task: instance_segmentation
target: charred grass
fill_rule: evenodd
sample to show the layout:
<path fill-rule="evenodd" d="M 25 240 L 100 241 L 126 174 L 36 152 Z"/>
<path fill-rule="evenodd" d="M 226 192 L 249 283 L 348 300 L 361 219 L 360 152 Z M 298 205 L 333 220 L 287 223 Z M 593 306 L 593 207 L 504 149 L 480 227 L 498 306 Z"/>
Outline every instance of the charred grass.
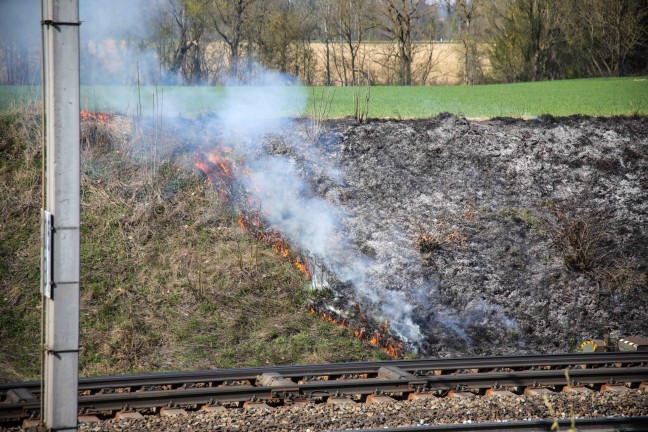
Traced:
<path fill-rule="evenodd" d="M 302 363 L 328 362 L 386 357 L 380 351 L 354 340 L 349 330 L 329 324 L 308 313 L 305 304 L 305 280 L 291 264 L 243 232 L 219 196 L 193 168 L 187 145 L 159 126 L 114 116 L 107 125 L 95 120 L 82 122 L 81 237 L 81 341 L 80 374 L 88 375 Z M 40 327 L 39 262 L 39 212 L 41 196 L 40 119 L 35 109 L 14 110 L 0 115 L 0 315 L 0 380 L 34 379 L 38 376 Z"/>
<path fill-rule="evenodd" d="M 641 263 L 641 257 L 635 255 L 639 243 L 643 243 L 643 238 L 632 238 L 624 241 L 622 236 L 610 229 L 608 221 L 613 216 L 607 212 L 594 212 L 581 209 L 571 202 L 551 202 L 545 203 L 541 216 L 542 224 L 554 247 L 561 255 L 564 266 L 571 271 L 586 274 L 596 283 L 600 290 L 610 294 L 621 293 L 627 296 L 632 296 L 644 291 L 648 285 L 648 276 Z"/>
<path fill-rule="evenodd" d="M 557 254 L 565 269 L 571 272 L 584 274 L 597 284 L 598 290 L 598 303 L 601 299 L 601 295 L 606 296 L 621 294 L 632 297 L 647 288 L 648 276 L 641 262 L 641 257 L 636 255 L 637 246 L 644 239 L 631 237 L 624 240 L 622 235 L 613 231 L 607 222 L 614 217 L 610 211 L 596 211 L 580 208 L 573 202 L 545 201 L 532 208 L 508 208 L 500 213 L 502 217 L 510 218 L 514 221 L 523 223 L 528 227 L 549 240 L 553 250 Z"/>

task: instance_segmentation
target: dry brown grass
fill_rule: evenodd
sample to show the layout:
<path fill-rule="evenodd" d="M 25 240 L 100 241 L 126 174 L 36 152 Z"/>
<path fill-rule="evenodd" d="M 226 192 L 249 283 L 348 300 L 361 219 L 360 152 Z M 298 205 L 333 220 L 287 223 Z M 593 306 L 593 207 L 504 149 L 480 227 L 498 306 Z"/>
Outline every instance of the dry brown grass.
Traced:
<path fill-rule="evenodd" d="M 543 228 L 561 254 L 565 267 L 570 270 L 584 273 L 594 280 L 606 292 L 620 292 L 626 295 L 632 295 L 647 286 L 646 273 L 641 271 L 636 258 L 628 248 L 623 245 L 624 241 L 611 231 L 607 222 L 611 216 L 603 212 L 582 211 L 573 203 L 559 203 L 551 202 L 546 204 L 546 209 L 542 214 Z"/>
<path fill-rule="evenodd" d="M 81 348 L 80 367 L 82 375 L 112 374 L 162 370 L 178 370 L 377 358 L 384 358 L 378 350 L 355 341 L 348 330 L 325 323 L 307 312 L 303 290 L 306 282 L 293 265 L 247 235 L 237 226 L 234 214 L 222 203 L 219 195 L 193 167 L 190 153 L 177 153 L 179 138 L 158 125 L 115 116 L 105 125 L 95 121 L 82 123 L 81 234 Z M 1 118 L 0 175 L 0 301 L 0 380 L 32 379 L 38 376 L 39 305 L 38 282 L 40 182 L 39 143 L 27 142 L 38 122 L 19 113 Z"/>
<path fill-rule="evenodd" d="M 413 70 L 414 83 L 420 85 L 451 85 L 460 83 L 462 71 L 462 44 L 453 43 L 415 43 L 413 49 L 414 53 Z M 364 82 L 367 78 L 374 85 L 388 85 L 397 83 L 395 59 L 395 45 L 388 42 L 368 42 L 361 45 L 358 52 L 357 69 Z M 321 85 L 325 83 L 326 46 L 321 42 L 312 42 L 305 47 L 311 50 L 311 64 L 306 67 L 296 62 L 288 66 L 287 72 L 294 74 L 308 84 Z M 228 68 L 228 49 L 223 42 L 213 42 L 204 47 L 205 64 L 209 82 L 219 82 L 226 75 Z M 107 41 L 103 45 L 91 48 L 90 53 L 109 71 L 128 67 L 123 64 L 124 58 L 121 54 L 125 48 L 124 44 Z M 344 63 L 347 75 L 350 75 L 350 60 L 348 47 L 344 46 L 339 43 L 330 43 L 329 47 L 332 81 L 332 85 L 344 85 Z M 487 56 L 483 56 L 483 71 L 488 73 L 490 66 Z M 304 49 L 301 45 L 292 47 L 292 51 L 297 52 Z M 350 85 L 350 77 L 346 77 Z"/>
<path fill-rule="evenodd" d="M 456 84 L 460 83 L 461 67 L 461 45 L 452 43 L 416 44 L 414 48 L 415 53 L 413 62 L 414 80 L 417 84 L 432 85 L 443 85 Z M 397 80 L 393 54 L 395 46 L 389 43 L 369 43 L 361 45 L 358 54 L 358 69 L 362 71 L 361 75 L 377 85 L 386 84 L 394 84 Z M 333 85 L 341 85 L 344 81 L 344 76 L 342 57 L 343 50 L 339 44 L 331 44 L 330 49 Z M 324 43 L 312 43 L 311 46 L 317 59 L 314 77 L 314 84 L 321 84 L 325 82 L 325 68 L 326 48 Z M 430 59 L 430 70 L 424 81 L 423 75 L 428 59 Z M 351 63 L 346 46 L 344 50 L 347 65 Z"/>
<path fill-rule="evenodd" d="M 450 249 L 458 249 L 465 248 L 468 241 L 468 237 L 466 233 L 466 228 L 472 226 L 476 218 L 480 216 L 479 211 L 472 205 L 466 204 L 461 213 L 452 213 L 442 214 L 430 223 L 424 224 L 419 222 L 413 235 L 415 247 L 423 254 L 430 254 L 442 247 L 446 247 Z"/>

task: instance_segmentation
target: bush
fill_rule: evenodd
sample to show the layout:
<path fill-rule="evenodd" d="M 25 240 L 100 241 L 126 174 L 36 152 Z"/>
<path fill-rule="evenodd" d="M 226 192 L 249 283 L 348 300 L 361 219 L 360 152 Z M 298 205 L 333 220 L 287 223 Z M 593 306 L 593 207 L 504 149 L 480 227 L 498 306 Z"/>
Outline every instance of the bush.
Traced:
<path fill-rule="evenodd" d="M 612 217 L 606 212 L 594 212 L 590 210 L 582 210 L 569 203 L 556 204 L 552 202 L 546 204 L 546 210 L 542 215 L 542 221 L 545 230 L 554 245 L 561 253 L 563 262 L 566 268 L 572 271 L 581 272 L 589 276 L 600 285 L 612 292 L 620 291 L 626 293 L 645 284 L 646 275 L 641 273 L 637 258 L 631 255 L 631 252 L 624 249 L 618 236 L 611 232 L 606 221 Z"/>

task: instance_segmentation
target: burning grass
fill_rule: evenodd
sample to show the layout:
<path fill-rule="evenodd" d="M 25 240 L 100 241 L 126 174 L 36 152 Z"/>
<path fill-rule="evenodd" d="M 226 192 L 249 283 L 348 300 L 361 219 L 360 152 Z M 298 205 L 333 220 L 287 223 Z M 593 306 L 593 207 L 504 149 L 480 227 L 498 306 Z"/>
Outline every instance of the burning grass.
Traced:
<path fill-rule="evenodd" d="M 356 360 L 404 355 L 392 331 L 406 342 L 422 340 L 419 352 L 434 355 L 478 355 L 565 349 L 571 342 L 616 321 L 631 329 L 643 329 L 645 273 L 644 254 L 612 261 L 582 252 L 602 250 L 615 235 L 629 252 L 645 250 L 643 190 L 636 186 L 646 165 L 642 147 L 646 134 L 641 119 L 541 119 L 527 122 L 505 119 L 478 122 L 446 115 L 431 120 L 354 123 L 350 121 L 330 122 L 317 147 L 291 128 L 289 136 L 266 136 L 252 152 L 255 165 L 236 153 L 247 150 L 242 127 L 224 128 L 220 122 L 177 119 L 173 131 L 158 121 L 111 116 L 107 123 L 93 117 L 82 123 L 82 275 L 82 374 Z M 37 283 L 39 180 L 38 122 L 16 113 L 0 118 L 2 137 L 0 223 L 1 282 L 0 315 L 2 336 L 12 341 L 0 355 L 1 370 L 12 371 L 12 379 L 34 377 L 38 334 Z M 546 196 L 575 194 L 596 213 L 603 207 L 622 212 L 622 219 L 578 219 L 586 213 L 551 213 L 546 221 L 538 211 L 537 200 Z M 599 304 L 591 300 L 610 279 L 619 287 Z M 593 268 L 605 269 L 608 279 L 590 280 Z M 277 207 L 254 202 L 265 193 Z M 579 248 L 589 237 L 595 240 L 594 249 Z M 556 241 L 546 238 L 554 227 Z M 602 306 L 617 301 L 613 310 Z M 282 187 L 287 194 L 271 194 Z"/>
<path fill-rule="evenodd" d="M 91 121 L 93 120 L 105 125 L 109 124 L 113 115 L 99 112 L 91 112 L 87 110 L 80 110 L 80 117 L 82 121 Z"/>
<path fill-rule="evenodd" d="M 269 247 L 277 254 L 291 262 L 300 273 L 307 278 L 311 276 L 304 259 L 299 254 L 292 251 L 289 245 L 277 231 L 266 225 L 261 212 L 249 210 L 255 205 L 253 198 L 248 194 L 244 187 L 233 180 L 238 172 L 245 177 L 252 178 L 252 174 L 246 169 L 242 159 L 232 160 L 232 149 L 228 147 L 223 147 L 216 150 L 211 151 L 204 155 L 197 154 L 193 156 L 194 166 L 207 176 L 207 183 L 213 187 L 225 204 L 231 203 L 232 199 L 237 198 L 248 207 L 247 214 L 242 211 L 237 218 L 237 224 L 243 230 L 251 234 L 256 240 Z"/>
<path fill-rule="evenodd" d="M 294 266 L 305 278 L 310 280 L 312 276 L 308 261 L 276 230 L 268 224 L 265 212 L 253 209 L 262 207 L 262 203 L 258 203 L 248 187 L 259 190 L 251 172 L 247 170 L 244 159 L 235 157 L 231 148 L 221 146 L 202 155 L 195 155 L 193 158 L 195 167 L 206 175 L 208 185 L 212 186 L 225 203 L 229 203 L 240 212 L 237 221 L 239 227 L 264 245 L 268 246 L 278 255 Z M 351 318 L 343 318 L 319 305 L 312 303 L 309 307 L 309 311 L 323 320 L 351 330 L 354 336 L 360 341 L 379 348 L 394 359 L 400 357 L 404 350 L 402 342 L 389 332 L 389 320 L 377 325 L 367 320 L 360 306 L 357 314 L 353 314 Z M 251 186 L 247 186 L 239 180 L 241 176 L 251 180 Z M 451 234 L 445 237 L 451 238 Z"/>
<path fill-rule="evenodd" d="M 392 358 L 399 358 L 404 354 L 403 342 L 398 340 L 389 334 L 389 329 L 390 325 L 389 321 L 376 325 L 371 324 L 366 318 L 360 307 L 357 308 L 357 314 L 352 318 L 343 318 L 333 311 L 325 309 L 321 306 L 311 303 L 308 310 L 314 315 L 318 316 L 324 321 L 352 330 L 354 335 L 359 341 L 378 347 Z"/>
<path fill-rule="evenodd" d="M 81 375 L 88 375 L 282 364 L 330 362 L 388 357 L 381 350 L 353 339 L 346 330 L 309 315 L 303 291 L 304 279 L 296 266 L 304 261 L 290 262 L 273 251 L 272 246 L 245 233 L 237 223 L 237 215 L 224 205 L 224 200 L 194 167 L 193 153 L 176 152 L 183 147 L 176 136 L 145 122 L 137 124 L 117 115 L 103 123 L 99 117 L 82 122 L 81 323 Z M 38 280 L 40 183 L 39 118 L 35 113 L 14 112 L 0 116 L 0 246 L 0 336 L 4 343 L 0 353 L 0 380 L 35 379 L 38 373 L 39 308 Z"/>

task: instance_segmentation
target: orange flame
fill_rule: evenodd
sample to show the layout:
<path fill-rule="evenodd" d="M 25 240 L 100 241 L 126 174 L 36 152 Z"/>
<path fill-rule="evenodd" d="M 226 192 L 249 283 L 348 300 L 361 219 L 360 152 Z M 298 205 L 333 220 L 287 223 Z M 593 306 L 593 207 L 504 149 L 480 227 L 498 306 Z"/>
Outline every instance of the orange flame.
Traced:
<path fill-rule="evenodd" d="M 377 346 L 379 345 L 380 335 L 376 333 L 375 333 L 369 341 L 371 345 Z"/>
<path fill-rule="evenodd" d="M 219 195 L 223 198 L 225 202 L 229 202 L 232 184 L 231 179 L 234 179 L 233 170 L 233 164 L 224 154 L 232 150 L 227 148 L 223 148 L 213 151 L 205 155 L 198 155 L 194 156 L 194 166 L 201 171 L 207 176 L 207 181 L 210 185 L 214 186 Z"/>
<path fill-rule="evenodd" d="M 232 168 L 231 163 L 228 159 L 217 152 L 212 152 L 207 155 L 207 160 L 215 166 L 219 167 L 222 173 L 225 177 L 232 178 Z M 223 149 L 220 150 L 223 151 Z"/>
<path fill-rule="evenodd" d="M 339 326 L 353 328 L 353 333 L 356 338 L 365 343 L 378 347 L 393 358 L 399 358 L 402 353 L 402 342 L 396 340 L 388 335 L 390 323 L 386 321 L 378 326 L 368 324 L 364 311 L 358 305 L 357 317 L 352 324 L 348 319 L 339 317 L 335 313 L 324 311 L 318 311 L 314 306 L 310 306 L 309 311 L 318 316 L 323 320 Z M 204 156 L 196 156 L 194 161 L 195 167 L 206 174 L 208 182 L 216 188 L 227 202 L 231 193 L 233 170 L 252 179 L 254 175 L 246 169 L 242 161 L 236 164 L 229 156 L 232 152 L 231 148 L 223 147 Z M 265 245 L 272 247 L 273 251 L 282 256 L 289 259 L 296 268 L 306 277 L 310 279 L 312 276 L 306 264 L 299 255 L 292 252 L 289 245 L 277 231 L 268 229 L 262 225 L 262 216 L 258 213 L 251 215 L 240 213 L 236 222 L 242 229 L 255 237 Z M 246 194 L 243 199 L 251 208 L 254 203 L 253 198 Z"/>
<path fill-rule="evenodd" d="M 350 327 L 349 321 L 345 319 L 338 319 L 334 314 L 324 311 L 317 311 L 314 306 L 311 305 L 308 311 L 318 316 L 323 320 L 331 323 L 337 325 L 344 327 Z"/>
<path fill-rule="evenodd" d="M 82 121 L 85 121 L 96 120 L 103 124 L 108 124 L 111 116 L 107 114 L 98 112 L 99 113 L 93 113 L 89 111 L 85 110 L 81 110 L 80 113 L 80 117 Z"/>
<path fill-rule="evenodd" d="M 403 343 L 395 339 L 387 334 L 390 325 L 389 321 L 377 326 L 377 331 L 369 334 L 366 330 L 367 323 L 361 318 L 358 328 L 352 324 L 348 319 L 337 317 L 331 312 L 319 310 L 314 306 L 310 304 L 309 312 L 320 317 L 323 320 L 342 327 L 348 327 L 353 328 L 353 333 L 356 338 L 362 342 L 378 347 L 393 358 L 399 358 L 403 352 Z M 361 308 L 358 312 L 362 313 Z"/>
<path fill-rule="evenodd" d="M 306 277 L 309 278 L 313 275 L 308 271 L 306 264 L 302 263 L 298 256 L 294 264 L 297 269 Z"/>
<path fill-rule="evenodd" d="M 261 242 L 266 245 L 271 246 L 274 252 L 285 258 L 294 259 L 293 264 L 305 277 L 310 278 L 311 274 L 308 270 L 307 266 L 300 257 L 293 254 L 287 242 L 281 237 L 279 233 L 273 230 L 268 232 L 262 229 L 261 228 L 261 219 L 258 214 L 255 215 L 251 218 L 247 215 L 240 214 L 237 221 L 238 225 L 244 230 L 253 235 Z"/>

